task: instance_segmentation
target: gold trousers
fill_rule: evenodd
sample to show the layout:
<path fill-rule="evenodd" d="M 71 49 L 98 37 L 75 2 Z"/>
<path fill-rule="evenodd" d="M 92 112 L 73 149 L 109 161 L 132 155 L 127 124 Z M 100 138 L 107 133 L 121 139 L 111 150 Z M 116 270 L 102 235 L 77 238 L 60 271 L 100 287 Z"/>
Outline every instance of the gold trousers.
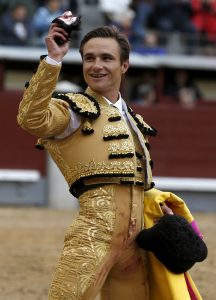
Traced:
<path fill-rule="evenodd" d="M 69 228 L 66 234 L 64 247 L 54 276 L 49 295 L 49 300 L 94 300 L 100 291 L 100 300 L 148 300 L 148 286 L 144 252 L 138 248 L 134 240 L 137 234 L 142 229 L 143 213 L 143 199 L 144 195 L 143 188 L 135 186 L 116 185 L 112 184 L 90 190 L 81 195 L 79 199 L 80 206 L 80 210 L 78 215 Z"/>

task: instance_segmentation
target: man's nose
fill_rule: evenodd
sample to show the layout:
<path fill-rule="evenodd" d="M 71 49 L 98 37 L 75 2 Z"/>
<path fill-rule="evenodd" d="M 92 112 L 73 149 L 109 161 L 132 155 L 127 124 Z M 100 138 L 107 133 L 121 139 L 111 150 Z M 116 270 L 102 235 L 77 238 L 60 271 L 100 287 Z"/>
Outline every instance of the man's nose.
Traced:
<path fill-rule="evenodd" d="M 100 58 L 98 58 L 94 60 L 94 62 L 93 67 L 97 69 L 101 69 L 102 67 L 102 62 Z"/>

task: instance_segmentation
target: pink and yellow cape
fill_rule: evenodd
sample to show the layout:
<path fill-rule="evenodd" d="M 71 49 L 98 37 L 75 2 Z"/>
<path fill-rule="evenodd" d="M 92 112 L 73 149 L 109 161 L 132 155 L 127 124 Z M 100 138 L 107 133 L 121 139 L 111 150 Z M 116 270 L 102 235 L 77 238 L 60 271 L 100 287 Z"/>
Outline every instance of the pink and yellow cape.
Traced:
<path fill-rule="evenodd" d="M 171 272 L 156 258 L 152 252 L 147 252 L 149 273 L 149 293 L 150 291 L 149 299 L 154 300 L 203 300 L 196 286 L 188 272 L 181 274 L 175 274 Z M 163 192 L 159 190 L 155 189 L 151 189 L 145 193 L 144 208 L 144 218 L 145 228 L 151 228 L 154 224 L 154 220 L 162 216 L 163 214 L 159 204 L 165 202 L 172 210 L 175 213 L 182 216 L 189 221 L 196 232 L 201 236 L 201 234 L 197 227 L 193 217 L 188 208 L 183 200 L 174 194 L 170 192 Z"/>

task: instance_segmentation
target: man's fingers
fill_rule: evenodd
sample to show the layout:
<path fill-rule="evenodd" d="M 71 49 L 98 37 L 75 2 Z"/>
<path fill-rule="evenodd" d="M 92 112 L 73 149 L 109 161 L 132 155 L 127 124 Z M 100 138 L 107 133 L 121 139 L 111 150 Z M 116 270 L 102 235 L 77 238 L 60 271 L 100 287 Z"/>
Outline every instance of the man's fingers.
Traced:
<path fill-rule="evenodd" d="M 55 34 L 57 32 L 61 33 L 65 36 L 68 37 L 68 33 L 65 29 L 61 27 L 56 25 L 57 24 L 52 24 L 50 27 L 48 34 Z"/>
<path fill-rule="evenodd" d="M 55 40 L 58 39 L 59 39 L 63 41 L 63 42 L 67 42 L 68 40 L 68 38 L 63 34 L 59 32 L 54 32 L 56 33 L 50 34 L 47 36 L 47 40 L 57 41 Z"/>
<path fill-rule="evenodd" d="M 169 214 L 173 215 L 174 213 L 173 212 L 166 204 L 162 203 L 160 204 L 161 210 L 162 210 L 164 214 Z"/>

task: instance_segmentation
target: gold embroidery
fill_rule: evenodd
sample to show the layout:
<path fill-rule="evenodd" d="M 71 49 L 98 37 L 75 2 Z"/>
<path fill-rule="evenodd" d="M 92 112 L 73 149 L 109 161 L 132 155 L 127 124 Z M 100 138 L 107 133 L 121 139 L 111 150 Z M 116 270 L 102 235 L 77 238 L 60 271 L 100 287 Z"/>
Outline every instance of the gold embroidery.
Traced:
<path fill-rule="evenodd" d="M 53 159 L 54 160 L 61 171 L 66 180 L 69 185 L 70 181 L 69 179 L 72 177 L 71 174 L 72 171 L 69 165 L 67 165 L 65 160 L 64 160 L 62 155 L 59 149 L 55 143 L 55 142 L 50 141 L 48 140 L 44 140 L 44 145 L 49 151 L 49 152 Z"/>
<path fill-rule="evenodd" d="M 147 137 L 140 133 L 139 136 L 140 140 L 141 138 L 143 148 L 142 149 L 141 153 L 145 154 L 144 155 L 145 161 L 144 165 L 145 175 L 144 174 L 145 187 L 147 190 L 150 186 L 152 181 L 152 171 L 149 162 L 150 158 L 150 154 L 149 151 L 146 146 L 146 142 L 148 142 L 148 141 Z M 149 129 L 150 127 L 150 126 L 144 122 L 143 118 L 139 115 L 136 114 L 136 116 L 138 116 L 140 122 L 141 120 L 143 125 L 144 123 Z M 129 115 L 130 122 L 132 123 L 137 127 L 135 120 Z M 135 137 L 135 134 L 132 130 L 131 132 L 133 133 L 133 137 L 135 141 L 138 141 L 138 137 Z M 136 143 L 136 149 L 140 150 L 140 146 L 141 147 L 140 143 Z M 138 152 L 140 152 L 139 150 Z"/>
<path fill-rule="evenodd" d="M 100 104 L 103 108 L 105 113 L 108 117 L 108 119 L 112 119 L 112 118 L 114 119 L 120 117 L 121 120 L 121 115 L 118 109 L 115 107 L 107 105 L 104 105 L 100 103 Z"/>
<path fill-rule="evenodd" d="M 105 186 L 102 188 L 95 189 L 84 193 L 79 199 L 80 203 L 80 211 L 79 215 L 71 225 L 65 237 L 65 244 L 62 257 L 60 259 L 56 274 L 53 281 L 49 298 L 50 300 L 65 299 L 71 299 L 72 300 L 81 299 L 88 287 L 92 285 L 95 279 L 96 272 L 102 261 L 107 254 L 110 248 L 111 237 L 114 230 L 115 222 L 115 213 L 114 194 L 112 186 Z"/>
<path fill-rule="evenodd" d="M 144 121 L 142 116 L 138 114 L 135 114 L 135 116 L 138 120 L 144 127 L 152 129 L 148 124 Z"/>
<path fill-rule="evenodd" d="M 126 160 L 122 161 L 96 162 L 94 159 L 85 164 L 80 162 L 79 162 L 72 168 L 66 163 L 61 154 L 58 147 L 54 142 L 48 140 L 44 142 L 46 147 L 49 151 L 52 157 L 58 166 L 65 178 L 69 186 L 73 183 L 77 181 L 78 179 L 83 178 L 90 176 L 99 175 L 97 176 L 104 175 L 102 176 L 113 174 L 119 176 L 124 175 L 134 174 L 135 167 L 134 162 L 129 160 L 125 161 Z M 127 148 L 126 144 L 124 147 Z"/>
<path fill-rule="evenodd" d="M 43 99 L 47 99 L 47 101 L 49 101 L 53 92 L 55 88 L 56 82 L 60 69 L 61 68 L 51 67 L 48 65 L 43 61 L 39 65 L 37 73 L 33 76 L 31 80 L 28 88 L 26 88 L 23 97 L 22 101 L 19 106 L 19 111 L 18 120 L 19 124 L 23 124 L 24 120 L 28 113 L 29 109 L 32 105 L 33 102 L 37 103 L 37 100 Z M 41 86 L 40 89 L 38 87 L 39 83 Z M 43 81 L 43 85 L 41 85 L 41 81 L 42 83 Z"/>
<path fill-rule="evenodd" d="M 141 164 L 140 159 L 136 158 L 136 160 L 137 170 L 138 170 L 142 171 L 144 167 L 144 166 L 145 165 Z"/>
<path fill-rule="evenodd" d="M 85 96 L 81 94 L 69 93 L 67 93 L 66 96 L 70 99 L 71 99 L 73 103 L 75 103 L 77 108 L 79 109 L 80 113 L 88 112 L 91 113 L 97 114 L 98 112 L 97 108 L 91 100 L 90 100 Z"/>
<path fill-rule="evenodd" d="M 83 165 L 82 163 L 78 163 L 75 167 L 72 173 L 72 178 L 71 182 L 74 182 L 80 178 L 83 178 L 97 174 L 98 176 L 103 175 L 108 175 L 112 174 L 113 176 L 117 175 L 132 174 L 134 173 L 134 166 L 133 162 L 129 161 L 119 162 L 121 161 L 107 162 L 100 162 L 96 163 L 93 159 L 90 163 Z"/>
<path fill-rule="evenodd" d="M 123 177 L 122 179 L 121 177 L 121 182 L 123 183 L 126 182 L 124 183 L 129 183 L 133 184 L 135 180 L 135 178 L 127 177 Z"/>
<path fill-rule="evenodd" d="M 124 156 L 128 154 L 130 154 L 130 156 L 131 158 L 135 151 L 133 143 L 129 140 L 125 140 L 127 141 L 111 142 L 108 148 L 109 154 L 110 152 L 109 158 L 110 156 L 114 157 L 118 157 Z"/>
<path fill-rule="evenodd" d="M 95 99 L 96 99 L 96 100 L 100 105 L 103 104 L 107 104 L 105 105 L 109 106 L 104 98 L 99 94 L 95 92 L 88 87 L 85 91 L 85 93 L 86 93 L 91 96 Z"/>
<path fill-rule="evenodd" d="M 40 150 L 44 149 L 44 140 L 41 138 L 39 138 L 36 143 L 35 147 L 38 149 L 42 149 Z"/>
<path fill-rule="evenodd" d="M 89 120 L 85 120 L 85 122 L 84 123 L 81 131 L 83 132 L 81 133 L 88 135 L 93 133 L 94 132 L 94 128 L 93 130 L 91 123 L 90 124 Z"/>
<path fill-rule="evenodd" d="M 103 135 L 105 140 L 112 138 L 124 137 L 128 137 L 129 136 L 129 132 L 127 127 L 124 122 L 121 122 L 117 124 L 115 123 L 114 125 L 112 124 L 105 125 L 103 129 Z"/>

